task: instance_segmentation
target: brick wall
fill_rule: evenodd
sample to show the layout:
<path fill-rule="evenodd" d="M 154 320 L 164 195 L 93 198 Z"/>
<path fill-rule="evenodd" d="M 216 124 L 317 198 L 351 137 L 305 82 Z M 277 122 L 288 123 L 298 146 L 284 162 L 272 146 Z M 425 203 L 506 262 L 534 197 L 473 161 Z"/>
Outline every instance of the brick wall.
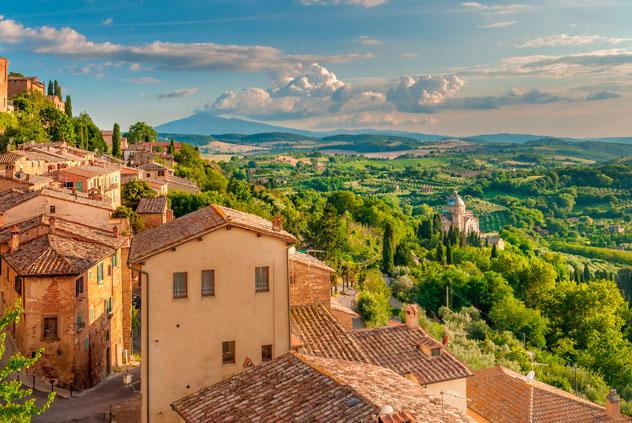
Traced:
<path fill-rule="evenodd" d="M 324 269 L 295 260 L 291 260 L 290 265 L 291 273 L 290 296 L 290 302 L 292 305 L 323 304 L 329 306 L 330 298 L 330 272 Z"/>
<path fill-rule="evenodd" d="M 0 112 L 7 112 L 8 92 L 8 59 L 0 57 Z"/>

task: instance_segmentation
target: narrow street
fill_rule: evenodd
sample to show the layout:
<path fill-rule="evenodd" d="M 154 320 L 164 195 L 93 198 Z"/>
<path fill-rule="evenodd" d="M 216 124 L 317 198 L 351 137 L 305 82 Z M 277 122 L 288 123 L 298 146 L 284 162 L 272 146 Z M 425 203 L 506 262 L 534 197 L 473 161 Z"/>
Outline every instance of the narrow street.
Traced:
<path fill-rule="evenodd" d="M 140 395 L 139 391 L 140 367 L 134 367 L 129 370 L 133 377 L 132 383 L 129 387 L 124 384 L 123 377 L 125 373 L 112 374 L 108 379 L 94 388 L 80 393 L 78 397 L 68 398 L 56 398 L 51 408 L 44 414 L 33 418 L 33 422 L 59 423 L 64 422 L 107 422 L 111 406 L 112 414 L 112 421 L 130 423 L 140 422 Z M 37 392 L 35 397 L 42 401 L 46 399 L 46 393 Z"/>

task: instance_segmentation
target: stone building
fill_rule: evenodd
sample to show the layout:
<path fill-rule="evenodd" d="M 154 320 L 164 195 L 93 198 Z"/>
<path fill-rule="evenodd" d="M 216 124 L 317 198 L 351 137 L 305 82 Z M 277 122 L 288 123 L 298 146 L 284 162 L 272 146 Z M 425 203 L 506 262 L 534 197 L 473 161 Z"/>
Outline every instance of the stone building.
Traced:
<path fill-rule="evenodd" d="M 276 224 L 262 218 L 217 205 L 213 205 L 141 233 L 133 238 L 130 255 L 131 270 L 141 278 L 141 334 L 142 422 L 178 422 L 178 416 L 170 407 L 170 403 L 203 387 L 235 375 L 252 364 L 259 364 L 286 353 L 290 347 L 288 248 L 297 240 Z"/>
<path fill-rule="evenodd" d="M 8 59 L 0 56 L 0 112 L 5 112 L 9 111 L 8 94 Z"/>
<path fill-rule="evenodd" d="M 63 168 L 51 173 L 55 180 L 61 183 L 65 187 L 80 192 L 87 193 L 94 197 L 107 201 L 116 209 L 121 203 L 120 183 L 121 177 L 120 167 L 116 166 L 103 164 L 99 165 L 95 165 L 76 166 Z"/>
<path fill-rule="evenodd" d="M 200 191 L 200 188 L 193 182 L 187 179 L 174 176 L 174 171 L 166 166 L 153 162 L 138 166 L 140 179 L 147 181 L 154 190 L 158 191 L 162 186 L 166 185 L 168 192 L 180 191 L 187 192 L 196 193 Z"/>
<path fill-rule="evenodd" d="M 455 227 L 460 232 L 466 234 L 473 233 L 480 234 L 479 221 L 477 217 L 470 211 L 466 209 L 466 205 L 463 199 L 459 195 L 456 190 L 447 199 L 448 212 L 442 215 L 442 221 L 444 232 L 448 232 L 451 227 Z"/>
<path fill-rule="evenodd" d="M 147 229 L 153 228 L 169 222 L 173 220 L 173 211 L 168 208 L 167 199 L 165 196 L 159 196 L 152 198 L 142 198 L 139 203 L 136 209 L 136 213 L 141 217 L 144 223 L 144 228 Z"/>
<path fill-rule="evenodd" d="M 95 228 L 53 217 L 39 216 L 0 229 L 0 309 L 1 313 L 20 299 L 24 308 L 23 318 L 9 329 L 15 339 L 19 351 L 29 356 L 43 346 L 43 356 L 31 370 L 46 383 L 52 382 L 65 388 L 81 389 L 91 387 L 105 378 L 114 368 L 123 364 L 125 346 L 131 344 L 130 331 L 123 332 L 124 325 L 129 328 L 131 317 L 131 283 L 125 284 L 123 267 L 127 257 L 128 238 L 119 236 L 118 227 L 111 231 Z"/>
<path fill-rule="evenodd" d="M 331 277 L 336 271 L 316 258 L 307 254 L 295 250 L 290 252 L 290 301 L 291 305 L 321 304 L 329 306 L 330 302 L 331 286 Z"/>
<path fill-rule="evenodd" d="M 29 91 L 33 91 L 45 95 L 45 85 L 36 76 L 24 77 L 12 76 L 8 76 L 8 94 L 9 98 L 18 96 L 24 92 Z"/>

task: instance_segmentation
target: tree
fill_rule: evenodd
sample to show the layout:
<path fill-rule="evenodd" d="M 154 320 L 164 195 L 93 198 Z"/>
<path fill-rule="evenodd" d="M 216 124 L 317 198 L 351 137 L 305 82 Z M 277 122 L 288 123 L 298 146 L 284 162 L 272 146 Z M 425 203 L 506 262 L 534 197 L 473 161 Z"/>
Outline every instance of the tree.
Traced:
<path fill-rule="evenodd" d="M 71 96 L 67 94 L 64 106 L 65 113 L 68 117 L 72 118 L 73 114 L 72 109 L 72 105 Z"/>
<path fill-rule="evenodd" d="M 32 390 L 23 387 L 22 382 L 11 376 L 23 370 L 32 367 L 40 358 L 44 348 L 40 348 L 32 357 L 28 358 L 18 352 L 8 358 L 5 366 L 0 369 L 0 421 L 7 422 L 27 423 L 31 421 L 31 417 L 45 412 L 52 404 L 56 394 L 52 391 L 43 405 L 37 407 L 36 400 L 32 395 Z M 23 313 L 21 302 L 18 300 L 14 307 L 0 318 L 0 359 L 4 356 L 6 349 L 6 331 L 9 326 L 18 322 Z"/>
<path fill-rule="evenodd" d="M 49 80 L 47 90 L 47 95 L 52 96 L 54 95 L 54 90 L 53 81 L 51 80 Z"/>
<path fill-rule="evenodd" d="M 134 124 L 130 127 L 128 131 L 125 135 L 130 143 L 135 144 L 133 143 L 144 142 L 155 141 L 157 134 L 155 130 L 144 122 L 139 121 Z"/>
<path fill-rule="evenodd" d="M 448 243 L 446 247 L 446 264 L 450 265 L 453 264 L 453 257 L 452 244 Z"/>
<path fill-rule="evenodd" d="M 442 264 L 445 264 L 445 259 L 444 246 L 442 242 L 439 242 L 436 248 L 435 253 L 435 260 Z"/>
<path fill-rule="evenodd" d="M 393 227 L 391 223 L 387 221 L 385 225 L 383 237 L 382 254 L 382 272 L 389 274 L 392 272 L 394 266 L 395 244 Z"/>
<path fill-rule="evenodd" d="M 490 257 L 492 259 L 497 258 L 498 256 L 497 248 L 496 244 L 493 244 L 492 247 Z"/>
<path fill-rule="evenodd" d="M 171 138 L 168 150 L 168 153 L 173 156 L 175 156 L 176 152 L 174 142 L 173 138 L 172 140 Z"/>
<path fill-rule="evenodd" d="M 142 180 L 135 180 L 127 183 L 122 187 L 121 194 L 122 204 L 130 209 L 135 210 L 141 198 L 152 198 L 156 196 L 156 192 L 150 187 L 146 181 Z"/>
<path fill-rule="evenodd" d="M 582 281 L 585 282 L 589 282 L 592 278 L 592 276 L 589 268 L 587 264 L 585 264 L 583 270 L 583 276 Z"/>
<path fill-rule="evenodd" d="M 325 251 L 325 257 L 330 263 L 335 264 L 340 262 L 343 254 L 347 248 L 347 236 L 345 223 L 337 213 L 334 207 L 330 204 L 326 204 L 319 220 L 315 221 L 315 225 L 312 229 L 314 244 L 316 248 L 321 249 Z"/>
<path fill-rule="evenodd" d="M 120 125 L 116 122 L 113 127 L 112 142 L 112 155 L 115 157 L 120 157 L 121 155 L 121 148 L 120 129 Z"/>
<path fill-rule="evenodd" d="M 433 230 L 433 220 L 429 218 L 427 218 L 422 221 L 419 226 L 418 231 L 418 238 L 421 240 L 429 240 L 432 238 Z"/>
<path fill-rule="evenodd" d="M 53 85 L 53 93 L 48 95 L 54 95 L 58 97 L 61 101 L 61 88 L 57 80 L 54 80 Z"/>

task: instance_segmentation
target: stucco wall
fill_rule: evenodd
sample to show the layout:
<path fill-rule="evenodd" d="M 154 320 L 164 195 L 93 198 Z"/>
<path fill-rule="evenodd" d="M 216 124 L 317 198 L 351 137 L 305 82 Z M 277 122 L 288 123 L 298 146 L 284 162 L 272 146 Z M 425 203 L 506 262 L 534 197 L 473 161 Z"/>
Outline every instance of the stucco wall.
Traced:
<path fill-rule="evenodd" d="M 457 408 L 465 414 L 467 411 L 467 407 L 466 378 L 462 378 L 449 381 L 426 385 L 426 388 L 440 397 L 442 392 L 444 392 L 443 399 L 445 403 Z"/>
<path fill-rule="evenodd" d="M 292 277 L 290 287 L 290 301 L 292 305 L 321 304 L 329 306 L 330 298 L 330 288 L 331 284 L 330 277 L 331 273 L 319 267 L 309 265 L 300 261 L 291 259 L 290 264 Z"/>
<path fill-rule="evenodd" d="M 258 237 L 256 233 L 236 228 L 229 230 L 221 228 L 203 237 L 202 242 L 196 239 L 147 259 L 142 269 L 149 273 L 149 284 L 143 275 L 142 290 L 142 367 L 143 421 L 147 421 L 147 396 L 149 392 L 151 423 L 178 422 L 178 417 L 171 409 L 170 404 L 177 399 L 242 371 L 244 359 L 248 357 L 256 364 L 261 363 L 261 345 L 272 344 L 274 357 L 289 351 L 289 310 L 287 262 L 287 246 L 284 240 L 265 236 Z M 172 273 L 188 271 L 188 297 L 184 299 L 172 299 Z M 255 289 L 255 266 L 270 266 L 270 291 L 257 293 Z M 215 297 L 201 297 L 201 270 L 215 269 Z M 222 341 L 236 341 L 235 364 L 222 364 Z M 147 346 L 147 324 L 149 324 L 149 352 Z"/>

